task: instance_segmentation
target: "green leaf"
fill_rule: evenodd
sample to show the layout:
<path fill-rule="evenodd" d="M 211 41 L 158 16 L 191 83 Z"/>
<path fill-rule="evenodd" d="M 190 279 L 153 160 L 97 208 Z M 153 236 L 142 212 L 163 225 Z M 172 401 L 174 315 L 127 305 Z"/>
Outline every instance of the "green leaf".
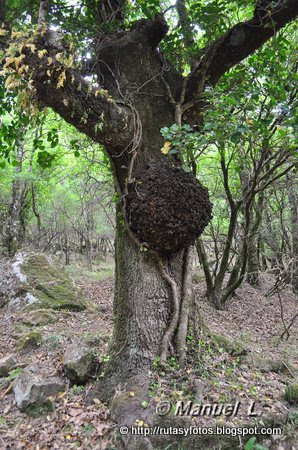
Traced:
<path fill-rule="evenodd" d="M 182 168 L 185 172 L 189 173 L 191 170 L 185 163 L 184 165 L 183 163 Z"/>
<path fill-rule="evenodd" d="M 44 151 L 40 151 L 39 153 L 38 151 L 37 160 L 38 164 L 44 169 L 51 167 L 54 160 L 55 159 L 55 155 L 48 153 L 50 152 Z"/>
<path fill-rule="evenodd" d="M 256 437 L 251 437 L 246 443 L 244 449 L 247 450 L 253 450 L 254 446 L 256 442 Z"/>
<path fill-rule="evenodd" d="M 240 132 L 236 132 L 232 134 L 230 140 L 232 141 L 230 142 L 237 143 L 240 141 L 242 134 Z"/>

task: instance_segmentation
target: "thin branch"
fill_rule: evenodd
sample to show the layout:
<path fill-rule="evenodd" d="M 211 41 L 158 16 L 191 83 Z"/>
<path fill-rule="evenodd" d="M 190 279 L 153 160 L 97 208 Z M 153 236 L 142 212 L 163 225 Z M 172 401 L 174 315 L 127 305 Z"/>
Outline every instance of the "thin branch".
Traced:
<path fill-rule="evenodd" d="M 46 22 L 46 18 L 49 8 L 50 4 L 50 0 L 41 0 L 40 3 L 38 19 L 38 25 L 41 26 Z"/>
<path fill-rule="evenodd" d="M 116 21 L 120 23 L 123 23 L 125 16 L 125 9 L 127 0 L 100 0 L 98 3 L 97 15 L 99 23 L 111 23 Z"/>
<path fill-rule="evenodd" d="M 277 180 L 284 176 L 285 175 L 289 172 L 295 167 L 297 167 L 297 164 L 292 164 L 282 172 L 278 174 L 262 186 L 259 188 L 254 190 L 254 194 L 256 194 L 262 191 L 263 191 L 269 186 Z"/>
<path fill-rule="evenodd" d="M 194 34 L 193 27 L 190 21 L 188 16 L 188 12 L 186 7 L 185 0 L 177 0 L 176 4 L 176 8 L 178 13 L 179 19 L 179 24 L 181 28 L 183 37 L 183 42 L 187 51 L 195 43 L 194 38 Z M 188 57 L 192 71 L 196 68 L 198 64 L 198 58 L 189 55 Z"/>

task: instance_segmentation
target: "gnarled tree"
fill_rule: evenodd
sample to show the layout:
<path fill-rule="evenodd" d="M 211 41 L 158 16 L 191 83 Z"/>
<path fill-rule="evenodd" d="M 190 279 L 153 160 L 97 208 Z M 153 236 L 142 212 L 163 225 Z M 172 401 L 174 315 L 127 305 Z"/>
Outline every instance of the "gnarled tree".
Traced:
<path fill-rule="evenodd" d="M 203 122 L 203 111 L 208 106 L 203 98 L 204 87 L 215 85 L 227 71 L 257 49 L 297 15 L 298 5 L 296 0 L 261 1 L 257 3 L 251 18 L 232 27 L 202 50 L 200 54 L 189 56 L 191 71 L 185 78 L 158 48 L 169 28 L 162 12 L 150 18 L 137 20 L 127 28 L 125 22 L 126 0 L 98 1 L 89 8 L 89 36 L 93 41 L 93 59 L 85 63 L 82 72 L 73 66 L 72 48 L 59 32 L 46 25 L 51 9 L 51 3 L 43 0 L 35 16 L 40 28 L 27 37 L 2 32 L 0 37 L 5 40 L 8 48 L 2 65 L 10 76 L 28 82 L 40 104 L 50 107 L 80 131 L 105 147 L 110 159 L 116 188 L 120 197 L 117 216 L 116 259 L 116 273 L 114 307 L 114 331 L 108 382 L 112 389 L 130 377 L 146 370 L 161 352 L 164 358 L 175 345 L 175 334 L 181 323 L 180 316 L 182 311 L 185 330 L 187 293 L 188 250 L 210 219 L 211 207 L 206 190 L 191 176 L 180 169 L 180 160 L 162 154 L 163 139 L 160 133 L 161 127 L 187 123 L 197 130 Z M 195 27 L 189 25 L 190 21 L 187 17 L 187 2 L 179 1 L 177 5 L 185 45 L 191 45 L 195 38 Z M 93 70 L 97 77 L 97 84 L 93 84 L 83 77 Z"/>

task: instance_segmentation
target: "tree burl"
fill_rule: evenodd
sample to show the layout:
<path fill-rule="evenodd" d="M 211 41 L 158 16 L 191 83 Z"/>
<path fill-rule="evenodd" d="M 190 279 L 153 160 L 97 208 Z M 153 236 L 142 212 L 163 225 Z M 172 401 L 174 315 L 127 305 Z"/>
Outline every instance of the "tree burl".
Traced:
<path fill-rule="evenodd" d="M 127 221 L 132 232 L 144 246 L 161 254 L 171 254 L 194 243 L 212 218 L 212 205 L 209 199 L 208 191 L 192 175 L 177 167 L 165 165 L 159 165 L 149 166 L 141 172 L 133 182 L 129 184 L 126 205 Z"/>

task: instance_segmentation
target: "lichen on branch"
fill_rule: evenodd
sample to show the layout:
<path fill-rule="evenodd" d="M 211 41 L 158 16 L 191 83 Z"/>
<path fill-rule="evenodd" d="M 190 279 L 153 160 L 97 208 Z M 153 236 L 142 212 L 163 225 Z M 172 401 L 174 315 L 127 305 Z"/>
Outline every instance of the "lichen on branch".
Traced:
<path fill-rule="evenodd" d="M 93 85 L 81 76 L 79 70 L 75 68 L 74 58 L 71 52 L 71 46 L 62 40 L 59 33 L 47 29 L 43 26 L 36 29 L 32 35 L 20 32 L 12 32 L 7 39 L 8 43 L 3 60 L 3 69 L 1 73 L 7 77 L 6 84 L 7 89 L 17 89 L 20 94 L 28 93 L 38 101 L 40 106 L 47 106 L 51 108 L 66 120 L 95 141 L 107 146 L 110 151 L 117 149 L 121 150 L 131 142 L 130 112 L 121 105 L 116 103 L 106 90 Z"/>

